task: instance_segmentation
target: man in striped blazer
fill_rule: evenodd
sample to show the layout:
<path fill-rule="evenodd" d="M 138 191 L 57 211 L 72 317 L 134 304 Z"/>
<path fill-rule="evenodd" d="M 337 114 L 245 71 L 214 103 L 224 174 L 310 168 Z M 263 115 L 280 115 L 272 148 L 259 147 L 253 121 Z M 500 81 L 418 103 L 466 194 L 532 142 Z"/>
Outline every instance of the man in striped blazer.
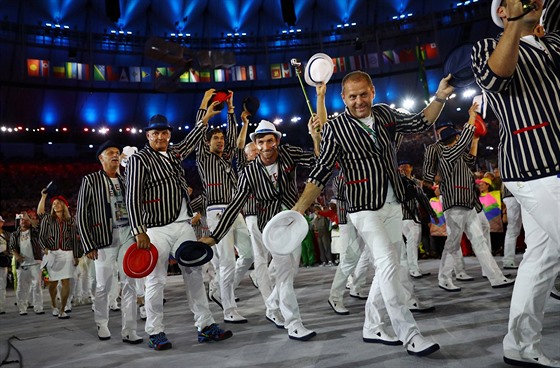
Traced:
<path fill-rule="evenodd" d="M 448 84 L 449 76 L 441 81 L 435 98 L 422 112 L 415 114 L 400 112 L 382 104 L 371 105 L 375 95 L 375 89 L 369 74 L 356 70 L 343 77 L 341 96 L 346 106 L 345 112 L 325 124 L 321 144 L 321 153 L 316 166 L 311 173 L 304 192 L 294 209 L 302 213 L 315 199 L 326 185 L 334 166 L 337 161 L 345 175 L 347 187 L 346 193 L 349 217 L 370 250 L 376 266 L 376 273 L 366 305 L 366 318 L 363 330 L 364 341 L 392 345 L 404 344 L 408 353 L 421 356 L 430 354 L 439 349 L 439 345 L 420 334 L 414 318 L 406 305 L 406 296 L 399 273 L 398 248 L 402 239 L 402 214 L 400 205 L 405 199 L 405 190 L 397 169 L 396 150 L 396 133 L 406 134 L 427 130 L 440 114 L 446 99 L 455 89 Z M 396 337 L 383 322 L 387 319 L 386 310 L 397 335 Z"/>
<path fill-rule="evenodd" d="M 259 156 L 241 172 L 238 182 L 236 193 L 210 237 L 201 240 L 211 245 L 219 242 L 227 233 L 235 221 L 239 212 L 251 193 L 255 196 L 258 206 L 257 220 L 259 229 L 263 231 L 266 224 L 275 215 L 285 209 L 289 209 L 297 202 L 298 192 L 296 184 L 296 166 L 301 165 L 309 168 L 314 165 L 319 146 L 320 134 L 316 129 L 320 124 L 316 118 L 309 121 L 308 128 L 314 142 L 315 152 L 305 152 L 300 148 L 287 145 L 280 145 L 281 134 L 271 122 L 262 120 L 250 137 L 256 144 L 259 150 Z M 280 310 L 284 320 L 283 327 L 277 320 L 269 319 L 279 328 L 286 328 L 290 339 L 305 341 L 316 335 L 314 331 L 308 330 L 303 326 L 295 293 L 293 287 L 293 281 L 299 267 L 301 247 L 297 247 L 291 254 L 283 256 L 277 255 L 273 256 L 276 273 L 276 283 L 272 292 L 266 302 L 267 312 L 276 312 Z"/>
<path fill-rule="evenodd" d="M 96 280 L 94 315 L 94 319 L 97 326 L 97 332 L 99 340 L 107 340 L 112 337 L 108 327 L 109 317 L 109 294 L 113 281 L 114 269 L 118 266 L 121 289 L 121 299 L 122 327 L 121 334 L 123 343 L 140 344 L 144 340 L 137 335 L 136 280 L 129 277 L 123 272 L 122 265 L 125 252 L 134 241 L 130 228 L 124 198 L 124 180 L 119 171 L 121 146 L 107 140 L 98 148 L 96 156 L 102 166 L 102 170 L 87 175 L 83 178 L 78 197 L 76 219 L 84 254 L 90 259 L 94 260 Z"/>
<path fill-rule="evenodd" d="M 129 157 L 126 169 L 126 205 L 132 232 L 139 248 L 148 249 L 151 242 L 157 249 L 159 255 L 155 269 L 145 279 L 145 305 L 147 316 L 145 329 L 149 336 L 149 346 L 157 350 L 171 349 L 172 345 L 164 333 L 163 314 L 163 293 L 166 280 L 169 255 L 174 255 L 177 249 L 184 241 L 197 239 L 189 221 L 192 216 L 188 195 L 188 187 L 181 163 L 194 149 L 206 130 L 208 120 L 219 112 L 212 108 L 219 103 L 214 102 L 206 112 L 203 118 L 197 122 L 192 131 L 179 144 L 169 145 L 172 127 L 164 116 L 156 115 L 151 118 L 149 126 L 145 128 L 148 144 L 137 153 Z M 186 285 L 188 291 L 190 307 L 195 316 L 195 325 L 198 330 L 198 341 L 221 340 L 232 336 L 231 332 L 221 330 L 215 323 L 209 308 L 203 283 L 201 267 L 188 268 L 180 266 L 183 273 L 188 273 Z"/>
<path fill-rule="evenodd" d="M 207 207 L 206 211 L 207 221 L 210 231 L 214 229 L 227 205 L 232 199 L 237 181 L 237 173 L 232 164 L 237 137 L 237 123 L 235 118 L 232 91 L 227 100 L 227 130 L 226 135 L 219 127 L 206 132 L 206 140 L 200 140 L 196 149 L 196 157 L 198 170 L 203 184 L 205 198 Z M 212 261 L 216 271 L 219 289 L 210 293 L 210 298 L 223 308 L 224 322 L 237 324 L 246 323 L 247 319 L 238 312 L 233 291 L 253 262 L 253 255 L 249 233 L 246 225 L 241 214 L 238 214 L 235 223 L 223 239 L 216 245 L 214 257 Z M 197 121 L 205 113 L 208 105 L 215 93 L 215 89 L 209 89 L 205 94 L 197 114 Z M 235 251 L 236 247 L 239 256 L 236 262 Z"/>
<path fill-rule="evenodd" d="M 505 30 L 498 37 L 484 39 L 475 44 L 472 54 L 473 68 L 477 82 L 485 95 L 500 124 L 499 167 L 504 184 L 520 203 L 527 247 L 517 273 L 517 278 L 512 297 L 507 335 L 503 340 L 504 362 L 515 365 L 560 367 L 560 360 L 549 359 L 543 352 L 541 342 L 545 302 L 554 284 L 559 268 L 560 240 L 560 96 L 560 0 L 548 0 L 543 11 L 543 0 L 525 1 L 503 0 L 492 0 L 491 15 L 495 24 Z M 533 34 L 540 21 L 546 33 L 540 38 Z"/>
<path fill-rule="evenodd" d="M 509 279 L 504 276 L 493 257 L 478 214 L 482 211 L 482 206 L 475 190 L 475 181 L 471 169 L 474 168 L 479 138 L 474 135 L 474 125 L 478 103 L 474 103 L 469 110 L 469 120 L 462 133 L 453 128 L 446 128 L 441 133 L 441 143 L 443 147 L 440 159 L 438 163 L 438 171 L 441 176 L 440 190 L 443 197 L 443 209 L 446 220 L 447 237 L 441 259 L 440 268 L 438 278 L 440 288 L 453 293 L 462 290 L 452 282 L 452 271 L 454 264 L 454 255 L 459 251 L 463 231 L 471 242 L 473 249 L 482 268 L 483 274 L 487 276 L 493 288 L 513 286 L 514 280 Z M 470 146 L 470 152 L 465 150 Z"/>

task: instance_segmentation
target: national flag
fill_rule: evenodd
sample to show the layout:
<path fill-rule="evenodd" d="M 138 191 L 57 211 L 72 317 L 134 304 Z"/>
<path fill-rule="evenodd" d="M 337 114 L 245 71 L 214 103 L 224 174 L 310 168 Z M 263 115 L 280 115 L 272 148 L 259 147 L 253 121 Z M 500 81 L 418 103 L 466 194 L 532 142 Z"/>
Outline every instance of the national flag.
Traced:
<path fill-rule="evenodd" d="M 211 76 L 211 72 L 208 70 L 203 70 L 205 71 L 200 71 L 199 76 L 200 74 L 200 82 L 207 83 L 213 82 L 212 81 Z"/>
<path fill-rule="evenodd" d="M 425 50 L 427 59 L 430 59 L 437 58 L 439 54 L 438 50 L 437 45 L 436 43 L 428 43 L 422 46 Z"/>
<path fill-rule="evenodd" d="M 367 55 L 367 64 L 369 68 L 378 68 L 379 66 L 379 61 L 378 54 L 376 53 L 371 53 Z"/>
<path fill-rule="evenodd" d="M 164 75 L 171 76 L 172 76 L 176 69 L 175 67 L 168 67 L 167 70 L 167 74 Z"/>
<path fill-rule="evenodd" d="M 167 68 L 165 67 L 157 67 L 155 73 L 155 78 L 158 78 L 160 76 L 167 76 Z"/>
<path fill-rule="evenodd" d="M 336 59 L 335 57 L 336 63 L 336 68 L 337 72 L 345 72 L 346 70 L 346 65 L 345 58 L 343 57 L 337 57 Z"/>
<path fill-rule="evenodd" d="M 50 62 L 47 60 L 41 60 L 41 76 L 45 77 L 49 77 L 50 71 Z"/>
<path fill-rule="evenodd" d="M 82 80 L 89 80 L 90 78 L 90 73 L 89 64 L 81 63 L 77 63 L 77 79 Z"/>
<path fill-rule="evenodd" d="M 179 81 L 182 83 L 188 83 L 190 80 L 190 75 L 189 71 L 185 71 L 184 73 L 179 76 Z"/>
<path fill-rule="evenodd" d="M 415 49 L 411 48 L 405 48 L 398 51 L 398 56 L 401 63 L 413 62 L 416 60 L 415 53 Z"/>
<path fill-rule="evenodd" d="M 250 65 L 248 66 L 247 67 L 247 74 L 248 80 L 255 80 L 257 79 L 257 75 L 256 66 L 254 65 Z"/>
<path fill-rule="evenodd" d="M 282 72 L 282 68 L 281 64 L 272 64 L 271 67 L 271 78 L 274 79 L 281 79 L 283 74 Z"/>
<path fill-rule="evenodd" d="M 39 77 L 40 75 L 39 64 L 40 66 L 40 60 L 38 59 L 27 59 L 27 64 L 28 76 L 35 77 Z"/>
<path fill-rule="evenodd" d="M 215 69 L 214 72 L 214 78 L 215 82 L 224 82 L 225 80 L 225 70 L 223 69 Z"/>
<path fill-rule="evenodd" d="M 418 46 L 415 48 L 416 58 L 418 61 L 418 79 L 422 86 L 424 93 L 424 97 L 427 102 L 430 96 L 425 65 L 425 61 L 427 57 L 426 52 L 424 46 Z"/>
<path fill-rule="evenodd" d="M 292 72 L 291 65 L 288 63 L 283 63 L 282 65 L 281 63 L 282 73 L 282 78 L 291 78 L 292 76 Z"/>
<path fill-rule="evenodd" d="M 385 50 L 387 51 L 383 51 L 383 59 L 386 65 L 387 64 L 399 64 L 399 57 L 397 53 L 393 50 Z"/>
<path fill-rule="evenodd" d="M 195 83 L 200 82 L 200 75 L 198 71 L 194 70 L 190 70 L 190 81 L 191 83 Z"/>
<path fill-rule="evenodd" d="M 53 66 L 53 76 L 56 78 L 65 78 L 66 74 L 65 67 L 64 65 L 55 65 L 57 66 Z"/>
<path fill-rule="evenodd" d="M 107 65 L 106 68 L 106 80 L 109 81 L 118 81 L 120 78 L 120 74 L 118 69 L 114 66 Z"/>
<path fill-rule="evenodd" d="M 242 81 L 247 80 L 247 75 L 245 66 L 235 66 L 232 71 L 232 79 L 235 81 Z"/>
<path fill-rule="evenodd" d="M 152 68 L 150 67 L 141 67 L 141 77 L 142 83 L 151 83 L 152 81 Z"/>
<path fill-rule="evenodd" d="M 130 67 L 129 70 L 129 77 L 131 82 L 141 82 L 141 71 L 140 67 L 136 66 L 137 67 Z"/>
<path fill-rule="evenodd" d="M 105 81 L 106 79 L 105 75 L 106 69 L 105 65 L 94 65 L 93 72 L 95 81 Z"/>
<path fill-rule="evenodd" d="M 77 63 L 73 62 L 67 62 L 66 65 L 66 78 L 69 79 L 77 79 L 78 75 L 77 74 Z"/>
<path fill-rule="evenodd" d="M 225 74 L 225 81 L 232 81 L 233 69 L 233 67 L 229 68 L 224 70 Z"/>
<path fill-rule="evenodd" d="M 129 82 L 128 71 L 126 67 L 122 67 L 120 68 L 119 69 L 119 81 L 122 82 Z"/>

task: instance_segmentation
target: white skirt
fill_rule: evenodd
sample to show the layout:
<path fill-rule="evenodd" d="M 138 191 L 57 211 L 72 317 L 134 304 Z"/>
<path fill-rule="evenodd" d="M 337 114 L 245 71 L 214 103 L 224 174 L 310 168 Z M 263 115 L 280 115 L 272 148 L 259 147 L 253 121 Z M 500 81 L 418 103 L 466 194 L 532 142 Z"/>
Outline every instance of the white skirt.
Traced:
<path fill-rule="evenodd" d="M 57 281 L 72 278 L 74 274 L 74 266 L 73 262 L 74 260 L 72 251 L 56 250 L 50 250 L 46 258 L 48 258 L 46 265 L 49 277 L 49 281 Z"/>

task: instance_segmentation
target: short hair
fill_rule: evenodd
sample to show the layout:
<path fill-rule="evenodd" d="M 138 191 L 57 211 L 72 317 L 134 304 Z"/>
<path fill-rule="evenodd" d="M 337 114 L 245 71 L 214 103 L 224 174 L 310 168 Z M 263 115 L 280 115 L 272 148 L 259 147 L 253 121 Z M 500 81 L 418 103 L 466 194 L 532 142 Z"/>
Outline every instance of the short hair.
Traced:
<path fill-rule="evenodd" d="M 373 83 L 371 78 L 370 75 L 362 71 L 357 70 L 346 74 L 342 80 L 342 93 L 344 93 L 344 87 L 347 82 L 352 81 L 356 81 L 365 80 L 370 86 L 373 90 Z"/>
<path fill-rule="evenodd" d="M 278 142 L 280 138 L 275 134 L 272 132 L 266 132 L 262 133 L 256 133 L 253 137 L 253 141 L 256 145 L 256 142 L 258 139 L 268 135 L 273 135 L 277 142 Z"/>
<path fill-rule="evenodd" d="M 207 141 L 210 141 L 214 135 L 220 133 L 225 136 L 225 135 L 222 129 L 218 128 L 213 128 L 215 129 L 208 130 L 206 133 L 206 137 Z"/>
<path fill-rule="evenodd" d="M 441 143 L 445 146 L 446 146 L 454 142 L 456 138 L 460 135 L 458 134 L 456 134 L 450 137 L 445 140 L 442 140 Z"/>

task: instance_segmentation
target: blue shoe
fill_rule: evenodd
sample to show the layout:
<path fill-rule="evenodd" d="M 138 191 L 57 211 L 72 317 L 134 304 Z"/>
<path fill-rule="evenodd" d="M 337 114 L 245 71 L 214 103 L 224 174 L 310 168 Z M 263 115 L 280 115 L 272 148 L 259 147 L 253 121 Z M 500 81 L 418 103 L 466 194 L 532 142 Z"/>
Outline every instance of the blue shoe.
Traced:
<path fill-rule="evenodd" d="M 172 348 L 172 344 L 171 343 L 167 338 L 164 332 L 160 332 L 159 334 L 155 335 L 150 335 L 149 338 L 148 345 L 149 347 L 159 351 L 160 350 L 167 350 Z"/>
<path fill-rule="evenodd" d="M 218 324 L 214 323 L 209 326 L 205 327 L 203 330 L 198 332 L 198 342 L 201 343 L 211 341 L 221 341 L 229 338 L 233 336 L 233 334 L 230 330 L 225 331 L 220 328 Z"/>

